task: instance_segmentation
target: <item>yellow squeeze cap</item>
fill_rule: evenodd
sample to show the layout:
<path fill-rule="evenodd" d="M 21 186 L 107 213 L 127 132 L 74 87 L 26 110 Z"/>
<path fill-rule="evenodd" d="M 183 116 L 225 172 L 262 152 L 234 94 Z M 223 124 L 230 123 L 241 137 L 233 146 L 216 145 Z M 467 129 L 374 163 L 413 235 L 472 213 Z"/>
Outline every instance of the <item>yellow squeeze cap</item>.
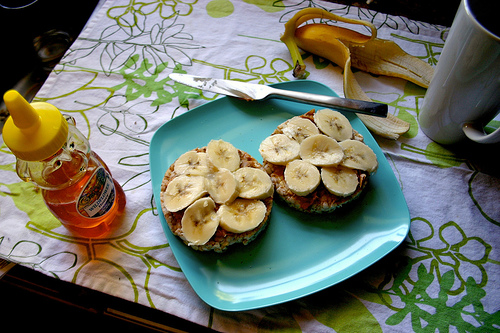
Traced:
<path fill-rule="evenodd" d="M 7 108 L 9 110 L 10 116 L 5 123 L 3 130 L 3 137 L 5 143 L 16 157 L 28 161 L 41 161 L 57 153 L 67 140 L 68 130 L 68 124 L 58 109 L 54 106 L 48 103 L 41 102 L 29 103 L 16 90 L 9 90 L 4 95 L 4 101 Z"/>

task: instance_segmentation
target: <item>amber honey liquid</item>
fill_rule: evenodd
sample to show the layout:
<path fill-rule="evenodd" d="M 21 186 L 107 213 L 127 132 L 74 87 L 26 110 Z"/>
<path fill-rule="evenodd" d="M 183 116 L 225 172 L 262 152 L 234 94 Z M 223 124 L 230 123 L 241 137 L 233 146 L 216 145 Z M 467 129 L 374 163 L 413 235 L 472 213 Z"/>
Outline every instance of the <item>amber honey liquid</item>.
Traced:
<path fill-rule="evenodd" d="M 110 174 L 109 170 L 104 162 L 96 154 L 92 153 L 84 174 L 77 182 L 68 187 L 58 190 L 42 190 L 42 194 L 46 204 L 49 209 L 61 222 L 66 228 L 84 237 L 101 237 L 111 230 L 111 224 L 117 217 L 123 213 L 126 201 L 124 192 L 120 185 L 113 179 L 109 176 L 108 184 L 111 188 L 109 193 L 113 193 L 111 182 L 114 186 L 114 193 L 104 197 L 108 202 L 103 209 L 105 209 L 105 213 L 95 215 L 98 217 L 84 216 L 87 214 L 79 205 L 79 199 L 82 198 L 82 191 L 89 189 L 85 192 L 92 192 L 96 172 L 103 168 Z M 54 182 L 59 181 L 61 182 L 77 175 L 81 176 L 82 170 L 80 170 L 82 157 L 74 155 L 71 161 L 64 162 L 60 168 L 50 176 Z M 105 173 L 102 169 L 100 173 Z"/>

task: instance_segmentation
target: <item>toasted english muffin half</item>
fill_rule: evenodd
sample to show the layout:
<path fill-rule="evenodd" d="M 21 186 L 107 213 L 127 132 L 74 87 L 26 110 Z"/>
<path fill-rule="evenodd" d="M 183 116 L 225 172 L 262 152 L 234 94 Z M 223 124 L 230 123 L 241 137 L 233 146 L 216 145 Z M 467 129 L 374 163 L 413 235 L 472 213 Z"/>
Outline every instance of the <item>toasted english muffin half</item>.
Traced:
<path fill-rule="evenodd" d="M 330 213 L 334 211 L 338 208 L 360 197 L 369 181 L 370 174 L 376 171 L 376 169 L 368 171 L 354 168 L 352 173 L 357 177 L 357 186 L 351 190 L 349 195 L 339 195 L 335 194 L 325 186 L 324 182 L 320 181 L 316 188 L 310 193 L 306 195 L 300 195 L 291 189 L 285 178 L 285 170 L 289 162 L 272 163 L 263 156 L 263 167 L 270 176 L 275 188 L 275 190 L 279 197 L 291 207 L 300 211 L 308 213 Z M 278 126 L 271 135 L 282 134 L 288 134 L 290 128 L 288 126 L 289 119 Z M 315 120 L 315 111 L 314 109 L 306 113 L 297 117 L 310 121 L 316 125 Z M 346 140 L 364 141 L 363 136 L 352 128 L 352 135 Z M 319 130 L 319 135 L 327 135 L 320 130 Z M 318 170 L 322 170 L 323 166 L 317 166 Z M 295 159 L 301 159 L 300 156 Z M 305 140 L 304 137 L 300 140 Z"/>
<path fill-rule="evenodd" d="M 182 226 L 183 217 L 188 207 L 176 211 L 172 211 L 167 208 L 166 196 L 165 194 L 170 183 L 176 178 L 184 174 L 176 170 L 175 161 L 165 173 L 161 186 L 161 197 L 162 211 L 169 227 L 172 233 L 183 241 L 187 245 L 191 248 L 198 251 L 214 251 L 218 253 L 225 252 L 231 245 L 240 243 L 246 245 L 257 238 L 257 236 L 265 230 L 268 224 L 273 202 L 274 186 L 272 190 L 266 198 L 258 199 L 254 199 L 261 201 L 265 206 L 265 213 L 261 222 L 254 228 L 250 230 L 242 232 L 232 232 L 225 229 L 222 225 L 218 225 L 213 235 L 209 240 L 202 244 L 195 244 L 187 238 L 183 231 L 183 224 Z M 264 170 L 263 166 L 254 158 L 250 154 L 237 149 L 240 160 L 239 169 L 244 168 L 252 168 Z M 193 149 L 193 151 L 199 153 L 206 153 L 207 147 Z M 215 203 L 215 210 L 217 213 L 223 204 L 219 203 Z M 210 193 L 204 193 L 202 198 L 210 197 Z M 238 197 L 234 200 L 242 199 Z"/>

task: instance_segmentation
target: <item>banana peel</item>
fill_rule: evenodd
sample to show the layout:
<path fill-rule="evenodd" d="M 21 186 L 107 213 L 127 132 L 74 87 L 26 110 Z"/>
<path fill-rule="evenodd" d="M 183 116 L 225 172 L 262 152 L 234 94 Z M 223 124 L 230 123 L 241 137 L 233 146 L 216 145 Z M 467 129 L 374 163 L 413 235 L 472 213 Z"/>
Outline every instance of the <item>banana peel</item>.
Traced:
<path fill-rule="evenodd" d="M 292 58 L 294 66 L 294 77 L 303 78 L 305 74 L 305 65 L 301 56 L 299 48 L 296 40 L 295 33 L 299 26 L 308 21 L 314 19 L 324 19 L 353 24 L 363 25 L 369 28 L 371 32 L 369 36 L 356 33 L 347 35 L 346 37 L 350 36 L 352 41 L 358 43 L 363 43 L 375 37 L 376 37 L 377 31 L 372 23 L 360 20 L 345 18 L 319 8 L 305 8 L 296 13 L 289 21 L 285 23 L 285 30 L 280 39 L 287 46 Z M 347 32 L 338 29 L 339 35 L 330 36 L 329 39 L 338 37 L 343 33 Z"/>
<path fill-rule="evenodd" d="M 433 74 L 433 69 L 430 65 L 419 59 L 406 53 L 394 42 L 377 38 L 377 31 L 374 25 L 366 21 L 344 18 L 319 8 L 307 8 L 298 12 L 285 25 L 285 31 L 281 38 L 291 54 L 294 65 L 294 77 L 303 78 L 305 71 L 305 65 L 301 56 L 299 49 L 315 54 L 329 60 L 343 68 L 343 84 L 345 97 L 355 99 L 372 101 L 362 89 L 352 73 L 351 66 L 378 75 L 384 75 L 402 78 L 421 86 L 427 89 Z M 395 140 L 408 131 L 410 127 L 408 123 L 388 113 L 387 119 L 365 115 L 358 115 L 365 125 L 376 135 Z M 312 19 L 330 20 L 365 26 L 370 29 L 370 34 L 366 35 L 353 30 L 324 23 L 319 23 L 300 25 Z"/>
<path fill-rule="evenodd" d="M 392 41 L 375 38 L 362 45 L 351 43 L 348 46 L 350 50 L 352 59 L 352 66 L 363 71 L 378 75 L 383 75 L 402 78 L 407 80 L 424 88 L 428 88 L 434 72 L 434 68 L 427 63 L 403 51 L 396 43 Z"/>
<path fill-rule="evenodd" d="M 323 26 L 330 27 L 322 24 L 316 25 L 307 25 L 301 28 L 296 31 L 296 43 L 298 47 L 312 53 L 330 60 L 334 63 L 343 68 L 343 79 L 344 95 L 348 98 L 370 101 L 371 100 L 362 89 L 355 77 L 351 69 L 352 63 L 352 54 L 348 46 L 341 40 L 331 38 L 328 29 L 324 29 Z M 407 132 L 410 128 L 410 124 L 398 118 L 391 114 L 388 114 L 387 118 L 383 118 L 364 115 L 357 115 L 371 131 L 377 135 L 390 139 L 397 140 L 399 136 Z M 308 29 L 309 26 L 313 27 L 318 26 L 323 33 L 317 33 L 316 29 Z M 368 44 L 368 41 L 362 45 Z"/>

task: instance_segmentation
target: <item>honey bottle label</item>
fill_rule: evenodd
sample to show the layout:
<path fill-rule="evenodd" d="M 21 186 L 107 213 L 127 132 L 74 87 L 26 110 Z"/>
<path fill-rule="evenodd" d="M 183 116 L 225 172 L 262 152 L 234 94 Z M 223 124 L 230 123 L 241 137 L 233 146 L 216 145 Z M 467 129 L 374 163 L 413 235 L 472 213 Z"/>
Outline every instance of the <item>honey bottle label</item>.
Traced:
<path fill-rule="evenodd" d="M 85 186 L 78 199 L 77 204 L 77 211 L 83 216 L 89 218 L 97 218 L 102 216 L 108 212 L 113 206 L 115 199 L 115 188 L 113 180 L 111 176 L 103 167 L 99 167 L 90 178 Z"/>

